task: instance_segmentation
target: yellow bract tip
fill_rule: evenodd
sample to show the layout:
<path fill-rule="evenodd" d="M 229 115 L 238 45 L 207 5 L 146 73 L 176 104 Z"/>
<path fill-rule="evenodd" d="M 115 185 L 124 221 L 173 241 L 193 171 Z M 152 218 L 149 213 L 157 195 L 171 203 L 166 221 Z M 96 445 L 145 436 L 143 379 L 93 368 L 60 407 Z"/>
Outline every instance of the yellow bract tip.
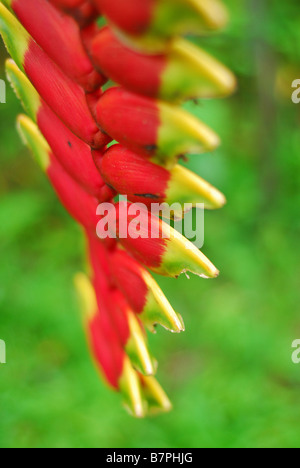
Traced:
<path fill-rule="evenodd" d="M 98 309 L 96 297 L 94 289 L 92 283 L 86 275 L 82 273 L 78 273 L 74 278 L 74 282 L 81 304 L 82 311 L 85 318 L 92 319 L 95 315 Z"/>
<path fill-rule="evenodd" d="M 47 142 L 40 132 L 37 126 L 28 116 L 24 115 L 19 115 L 17 119 L 17 129 L 23 141 L 30 150 L 43 171 L 46 171 L 49 165 L 50 161 L 50 157 L 51 151 L 49 146 Z"/>

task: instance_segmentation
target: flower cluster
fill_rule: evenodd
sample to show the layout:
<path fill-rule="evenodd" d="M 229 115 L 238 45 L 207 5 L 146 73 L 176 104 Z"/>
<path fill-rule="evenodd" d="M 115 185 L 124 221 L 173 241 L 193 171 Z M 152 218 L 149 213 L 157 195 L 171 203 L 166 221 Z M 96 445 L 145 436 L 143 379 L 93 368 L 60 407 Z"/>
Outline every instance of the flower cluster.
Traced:
<path fill-rule="evenodd" d="M 122 394 L 124 403 L 131 414 L 140 417 L 150 413 L 169 410 L 171 406 L 168 398 L 154 377 L 157 363 L 148 349 L 145 328 L 153 332 L 157 323 L 176 334 L 184 330 L 182 317 L 174 311 L 150 272 L 173 277 L 189 271 L 203 277 L 215 278 L 219 271 L 191 242 L 168 225 L 169 236 L 164 236 L 168 224 L 150 212 L 152 203 L 203 204 L 205 208 L 215 209 L 224 205 L 225 197 L 203 179 L 178 164 L 179 158 L 189 154 L 213 151 L 219 144 L 219 139 L 213 130 L 183 109 L 181 105 L 186 99 L 224 97 L 235 89 L 235 78 L 229 70 L 208 54 L 184 38 L 186 34 L 205 34 L 220 28 L 227 22 L 227 12 L 218 0 L 3 0 L 0 4 L 0 32 L 12 58 L 6 61 L 7 75 L 26 112 L 17 119 L 19 132 L 50 181 L 62 204 L 83 229 L 87 244 L 89 273 L 76 275 L 76 285 L 80 293 L 89 344 L 97 365 L 110 386 Z M 143 235 L 139 237 L 120 236 L 118 228 L 126 213 L 126 224 L 132 223 L 131 203 L 144 203 L 140 216 L 157 228 L 158 236 Z M 116 236 L 96 236 L 97 209 L 101 203 L 109 203 L 114 207 L 117 217 Z M 126 195 L 128 201 L 118 201 L 117 195 Z"/>

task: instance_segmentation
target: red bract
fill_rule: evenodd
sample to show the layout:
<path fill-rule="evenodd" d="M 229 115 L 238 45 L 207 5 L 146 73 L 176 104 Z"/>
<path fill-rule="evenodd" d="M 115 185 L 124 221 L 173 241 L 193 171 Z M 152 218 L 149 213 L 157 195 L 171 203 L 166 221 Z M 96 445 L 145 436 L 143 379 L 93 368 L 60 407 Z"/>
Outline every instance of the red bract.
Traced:
<path fill-rule="evenodd" d="M 142 0 L 144 1 L 136 0 L 93 0 L 97 7 L 102 12 L 117 25 L 129 33 L 134 35 L 138 35 L 146 31 L 149 26 L 154 9 L 155 0 Z"/>
<path fill-rule="evenodd" d="M 108 206 L 105 214 L 97 226 L 97 231 L 98 237 L 105 239 L 107 237 L 114 237 L 118 239 L 122 245 L 147 267 L 158 268 L 161 266 L 162 259 L 167 247 L 167 240 L 163 238 L 163 227 L 160 219 L 150 214 L 142 207 L 135 205 L 128 204 L 125 202 L 121 202 L 114 205 Z M 137 215 L 140 218 L 137 220 Z M 138 230 L 140 235 L 138 237 Z"/>
<path fill-rule="evenodd" d="M 38 126 L 58 160 L 71 176 L 88 192 L 103 201 L 103 193 L 108 190 L 101 176 L 94 163 L 90 146 L 89 146 L 81 140 L 65 126 L 61 120 L 55 115 L 49 107 L 39 96 L 25 75 L 21 72 L 13 61 L 9 60 L 6 63 L 7 76 L 17 95 L 20 98 L 25 109 L 31 116 Z M 97 158 L 102 157 L 103 152 L 95 149 L 94 154 Z"/>
<path fill-rule="evenodd" d="M 109 204 L 104 205 L 97 212 L 102 217 L 97 226 L 97 234 L 101 239 L 112 238 L 117 238 L 121 245 L 133 255 L 139 262 L 153 271 L 165 276 L 178 277 L 181 273 L 190 272 L 206 278 L 214 278 L 218 276 L 219 272 L 213 264 L 190 242 L 166 223 L 150 212 L 145 209 L 144 205 L 132 204 L 122 201 L 115 205 Z"/>
<path fill-rule="evenodd" d="M 155 204 L 168 204 L 169 207 L 173 207 L 173 216 L 181 218 L 184 213 L 193 207 L 199 207 L 202 203 L 206 209 L 214 209 L 222 207 L 225 203 L 225 197 L 216 189 L 201 178 L 190 171 L 178 165 L 169 170 L 147 160 L 143 157 L 119 145 L 113 145 L 103 154 L 94 152 L 94 159 L 105 181 L 108 185 L 119 193 L 128 197 L 130 201 L 137 203 L 142 203 L 150 209 Z M 123 177 L 126 172 L 126 178 Z"/>
<path fill-rule="evenodd" d="M 99 99 L 96 110 L 98 125 L 103 131 L 126 147 L 168 168 L 173 166 L 181 155 L 197 152 L 203 152 L 215 149 L 219 144 L 219 138 L 211 129 L 182 109 L 173 105 L 129 92 L 122 88 L 113 87 L 106 91 Z"/>
<path fill-rule="evenodd" d="M 88 234 L 88 242 L 89 256 L 91 263 L 93 274 L 93 283 L 95 288 L 95 292 L 100 311 L 106 311 L 106 317 L 113 326 L 113 328 L 123 349 L 129 356 L 134 367 L 140 372 L 145 375 L 152 375 L 155 373 L 156 363 L 149 353 L 147 346 L 145 334 L 141 324 L 135 316 L 125 298 L 120 291 L 111 285 L 109 281 L 109 258 L 106 253 L 104 248 L 99 245 L 100 243 L 93 233 Z"/>
<path fill-rule="evenodd" d="M 171 173 L 164 168 L 148 161 L 144 158 L 119 145 L 114 145 L 107 150 L 104 154 L 98 155 L 94 154 L 94 158 L 104 179 L 108 185 L 112 187 L 120 194 L 127 195 L 130 201 L 144 203 L 151 208 L 152 202 L 163 203 L 165 200 L 167 191 L 168 183 L 171 177 Z M 126 178 L 123 177 L 126 172 Z"/>
<path fill-rule="evenodd" d="M 155 154 L 158 143 L 158 134 L 160 123 L 159 109 L 155 102 L 128 92 L 121 88 L 111 88 L 103 94 L 98 103 L 97 110 L 97 119 L 100 127 L 110 136 L 121 143 L 125 146 L 149 157 Z"/>
<path fill-rule="evenodd" d="M 96 72 L 82 44 L 78 23 L 68 15 L 61 12 L 45 0 L 12 0 L 11 5 L 12 8 L 23 25 L 35 40 L 66 75 L 78 82 L 86 91 L 92 91 L 99 88 L 107 79 Z"/>
<path fill-rule="evenodd" d="M 57 161 L 57 159 L 50 154 L 50 164 L 47 170 L 47 174 L 60 200 L 72 217 L 80 224 L 84 227 L 90 230 L 94 229 L 95 224 L 97 221 L 96 212 L 98 204 L 98 200 L 85 192 L 67 173 Z"/>
<path fill-rule="evenodd" d="M 195 33 L 197 34 L 218 29 L 226 24 L 227 20 L 227 13 L 222 3 L 218 0 L 109 0 L 94 0 L 94 2 L 102 13 L 106 16 L 110 22 L 128 36 L 127 40 L 132 41 L 134 45 L 146 50 L 165 49 L 174 36 L 189 33 Z"/>
<path fill-rule="evenodd" d="M 38 45 L 18 22 L 9 11 L 0 5 L 0 29 L 9 51 L 19 67 L 25 72 L 29 79 L 40 95 L 51 108 L 58 116 L 76 135 L 95 148 L 99 146 L 99 140 L 102 141 L 102 136 L 90 112 L 86 99 L 84 90 L 76 83 L 65 75 L 61 70 Z"/>
<path fill-rule="evenodd" d="M 101 312 L 95 313 L 95 315 L 88 323 L 87 327 L 89 335 L 88 340 L 92 349 L 96 362 L 104 372 L 107 380 L 113 388 L 119 390 L 119 379 L 122 374 L 123 362 L 125 355 L 114 329 L 113 324 L 107 321 L 108 311 L 105 311 L 107 315 L 104 315 L 103 305 L 101 311 Z"/>
<path fill-rule="evenodd" d="M 136 262 L 125 250 L 116 249 L 111 256 L 110 268 L 111 270 L 113 279 L 117 287 L 123 292 L 132 308 L 139 314 L 142 312 L 146 304 L 148 291 L 148 287 L 143 277 L 144 270 L 138 262 Z"/>
<path fill-rule="evenodd" d="M 184 330 L 184 325 L 181 318 L 173 309 L 167 300 L 162 291 L 147 270 L 129 254 L 125 251 L 117 248 L 110 254 L 110 271 L 115 285 L 123 294 L 131 308 L 137 313 L 139 317 L 148 329 L 153 331 L 155 325 L 159 324 L 171 331 L 177 333 Z"/>
<path fill-rule="evenodd" d="M 97 141 L 99 130 L 89 111 L 83 89 L 76 84 L 64 75 L 61 71 L 33 41 L 29 41 L 29 46 L 24 58 L 24 69 L 30 80 L 41 96 L 55 112 L 75 134 L 93 147 L 98 147 Z"/>
<path fill-rule="evenodd" d="M 100 70 L 115 81 L 121 84 L 126 88 L 135 92 L 154 97 L 158 97 L 163 72 L 167 65 L 167 57 L 163 55 L 146 56 L 133 50 L 125 45 L 115 35 L 110 28 L 106 27 L 101 30 L 95 37 L 92 43 L 91 48 L 92 59 L 98 70 Z"/>
<path fill-rule="evenodd" d="M 193 98 L 201 98 L 222 97 L 231 93 L 236 85 L 235 77 L 226 67 L 204 51 L 183 39 L 176 38 L 164 53 L 146 54 L 131 48 L 118 37 L 110 28 L 106 27 L 99 31 L 97 27 L 90 36 L 90 41 L 86 44 L 96 68 L 127 89 L 135 93 L 172 102 L 178 102 Z"/>
<path fill-rule="evenodd" d="M 40 110 L 37 116 L 37 122 L 41 131 L 47 140 L 57 158 L 69 173 L 83 188 L 101 201 L 105 184 L 94 163 L 91 152 L 91 148 L 68 129 L 45 104 Z M 103 153 L 100 150 L 93 153 L 101 157 Z M 115 194 L 112 191 L 110 199 Z"/>

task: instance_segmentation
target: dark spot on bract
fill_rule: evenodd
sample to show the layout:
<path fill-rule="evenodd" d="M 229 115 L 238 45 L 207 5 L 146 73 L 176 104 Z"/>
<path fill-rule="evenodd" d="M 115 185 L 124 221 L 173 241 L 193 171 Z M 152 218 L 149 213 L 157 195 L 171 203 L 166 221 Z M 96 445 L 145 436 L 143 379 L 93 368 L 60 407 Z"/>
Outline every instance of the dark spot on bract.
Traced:
<path fill-rule="evenodd" d="M 147 152 L 155 152 L 157 149 L 157 145 L 146 145 L 145 148 Z"/>
<path fill-rule="evenodd" d="M 116 192 L 116 189 L 111 185 L 106 183 L 107 187 L 113 191 Z"/>
<path fill-rule="evenodd" d="M 134 196 L 139 197 L 147 198 L 152 199 L 159 199 L 160 197 L 158 195 L 146 193 L 147 194 L 134 194 Z"/>
<path fill-rule="evenodd" d="M 184 154 L 180 154 L 178 158 L 183 161 L 186 162 L 190 161 L 189 160 L 188 156 Z"/>

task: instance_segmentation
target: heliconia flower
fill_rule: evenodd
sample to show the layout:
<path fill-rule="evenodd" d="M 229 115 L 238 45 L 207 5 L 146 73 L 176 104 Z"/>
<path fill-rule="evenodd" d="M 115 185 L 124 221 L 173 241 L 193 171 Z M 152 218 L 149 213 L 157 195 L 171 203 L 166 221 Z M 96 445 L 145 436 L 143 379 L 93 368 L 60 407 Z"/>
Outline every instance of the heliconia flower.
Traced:
<path fill-rule="evenodd" d="M 118 288 L 125 296 L 131 308 L 138 314 L 139 318 L 150 331 L 154 331 L 154 326 L 158 324 L 171 331 L 177 333 L 184 331 L 184 324 L 180 315 L 176 313 L 160 288 L 148 271 L 138 262 L 125 251 L 118 248 L 110 252 L 109 260 L 110 272 L 115 284 Z"/>
<path fill-rule="evenodd" d="M 88 92 L 93 91 L 103 85 L 106 81 L 105 77 L 96 72 L 82 44 L 79 26 L 75 20 L 68 15 L 63 13 L 53 6 L 48 2 L 44 0 L 15 0 L 5 0 L 5 4 L 13 10 L 21 23 L 32 37 L 67 76 L 76 81 Z"/>
<path fill-rule="evenodd" d="M 130 358 L 133 365 L 138 371 L 145 375 L 152 375 L 156 372 L 157 363 L 148 350 L 145 333 L 136 317 L 131 310 L 126 300 L 120 291 L 109 284 L 109 265 L 110 257 L 107 253 L 105 247 L 96 236 L 94 232 L 86 234 L 88 246 L 88 255 L 91 266 L 93 282 L 99 310 L 105 309 L 111 318 L 111 322 L 115 328 L 120 341 L 127 354 Z"/>
<path fill-rule="evenodd" d="M 51 150 L 48 144 L 33 121 L 26 116 L 22 115 L 18 117 L 18 129 L 22 138 L 33 154 L 39 165 L 49 178 L 55 190 L 57 195 L 64 206 L 71 216 L 81 225 L 90 231 L 95 229 L 99 218 L 96 215 L 97 208 L 99 203 L 97 199 L 89 194 L 79 186 L 69 174 L 65 170 L 58 161 Z M 103 187 L 104 193 L 108 187 Z"/>
<path fill-rule="evenodd" d="M 99 134 L 99 130 L 89 110 L 86 100 L 84 90 L 77 84 L 66 76 L 37 44 L 30 36 L 13 15 L 0 3 L 0 32 L 10 54 L 17 64 L 20 69 L 25 72 L 29 79 L 40 95 L 51 108 L 76 135 L 95 148 L 98 146 Z"/>
<path fill-rule="evenodd" d="M 52 111 L 49 107 L 40 97 L 25 75 L 20 70 L 12 60 L 8 59 L 6 62 L 6 70 L 8 78 L 25 109 L 30 116 L 37 124 L 41 132 L 47 141 L 53 152 L 58 160 L 71 176 L 88 192 L 100 200 L 103 196 L 105 183 L 102 178 L 94 163 L 90 147 L 72 133 Z M 93 153 L 99 158 L 103 153 L 98 150 Z M 111 196 L 115 195 L 111 192 Z"/>
<path fill-rule="evenodd" d="M 179 34 L 192 33 L 198 34 L 223 27 L 227 20 L 227 12 L 223 4 L 216 0 L 110 0 L 93 0 L 100 10 L 115 26 L 135 40 L 139 39 L 142 46 L 154 48 L 160 46 L 162 41 L 170 38 Z"/>
<path fill-rule="evenodd" d="M 204 208 L 213 209 L 222 207 L 225 202 L 225 197 L 216 189 L 203 179 L 187 169 L 181 166 L 177 165 L 172 169 L 168 170 L 147 160 L 143 157 L 119 145 L 112 145 L 104 154 L 94 155 L 94 158 L 105 182 L 120 194 L 126 195 L 130 201 L 138 203 L 143 203 L 150 208 L 153 203 L 167 203 L 170 205 L 177 203 L 183 207 L 179 214 L 183 215 L 184 204 L 189 204 L 189 209 L 198 204 L 204 204 Z"/>
<path fill-rule="evenodd" d="M 97 120 L 99 125 L 111 138 L 116 140 L 124 146 L 161 164 L 169 167 L 175 164 L 179 156 L 196 152 L 200 153 L 214 150 L 219 144 L 219 138 L 211 129 L 187 112 L 173 105 L 131 93 L 122 88 L 110 88 L 100 97 L 97 107 Z"/>
<path fill-rule="evenodd" d="M 200 250 L 161 218 L 179 218 L 191 207 L 214 209 L 223 206 L 226 198 L 205 180 L 176 163 L 187 154 L 213 151 L 221 142 L 213 130 L 180 107 L 182 101 L 192 98 L 224 97 L 235 89 L 235 79 L 229 70 L 208 54 L 181 37 L 187 33 L 208 33 L 226 24 L 227 13 L 220 0 L 26 0 L 3 0 L 0 4 L 0 33 L 12 58 L 6 64 L 7 75 L 28 116 L 20 115 L 17 120 L 17 128 L 22 138 L 47 176 L 64 207 L 81 227 L 87 244 L 87 261 L 88 275 L 78 274 L 75 281 L 81 300 L 88 342 L 97 367 L 110 387 L 121 394 L 128 412 L 136 417 L 171 410 L 171 402 L 153 376 L 157 369 L 157 363 L 149 350 L 146 329 L 154 332 L 158 324 L 177 334 L 184 330 L 183 319 L 174 311 L 150 272 L 172 277 L 189 272 L 207 278 L 217 278 L 219 271 Z M 100 12 L 110 25 L 101 28 L 98 18 Z M 125 196 L 126 201 L 116 201 L 116 195 Z"/>
<path fill-rule="evenodd" d="M 125 45 L 110 28 L 106 27 L 97 33 L 91 45 L 90 51 L 93 62 L 101 72 L 130 91 L 151 97 L 166 100 L 173 102 L 196 97 L 201 98 L 222 97 L 228 95 L 234 90 L 236 83 L 234 76 L 228 69 L 210 55 L 184 39 L 177 39 L 173 41 L 165 54 L 156 55 L 150 54 L 143 54 Z"/>
<path fill-rule="evenodd" d="M 135 371 L 129 359 L 123 349 L 114 328 L 111 325 L 105 309 L 99 310 L 94 290 L 91 283 L 86 276 L 82 274 L 78 274 L 75 279 L 75 282 L 80 298 L 86 326 L 88 341 L 94 357 L 96 365 L 111 386 L 122 393 L 124 400 L 124 405 L 131 414 L 137 417 L 142 417 L 147 413 L 167 411 L 171 410 L 171 404 L 168 398 L 156 380 L 152 377 L 146 377 Z"/>
<path fill-rule="evenodd" d="M 139 262 L 153 271 L 164 276 L 177 277 L 183 273 L 190 272 L 205 278 L 216 278 L 220 273 L 198 248 L 178 232 L 159 218 L 141 207 L 123 201 L 118 203 L 114 206 L 110 204 L 106 209 L 106 213 L 97 225 L 97 233 L 100 238 L 103 238 L 116 236 L 121 245 L 133 255 Z"/>

